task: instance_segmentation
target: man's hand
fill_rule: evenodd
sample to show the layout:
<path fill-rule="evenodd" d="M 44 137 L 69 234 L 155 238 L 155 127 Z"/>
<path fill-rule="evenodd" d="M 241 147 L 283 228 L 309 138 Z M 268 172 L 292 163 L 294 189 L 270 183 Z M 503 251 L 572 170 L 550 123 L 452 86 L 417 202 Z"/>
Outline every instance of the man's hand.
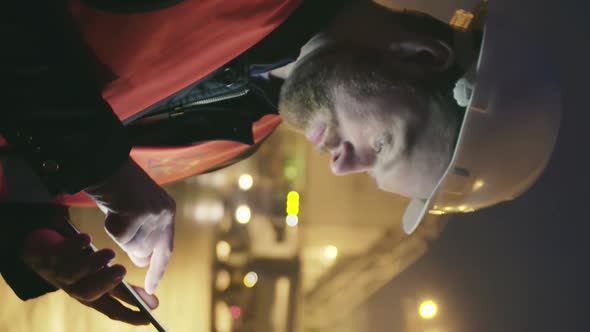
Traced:
<path fill-rule="evenodd" d="M 85 190 L 91 196 L 106 215 L 105 228 L 107 232 L 129 256 L 135 265 L 142 267 L 150 266 L 145 281 L 145 289 L 149 294 L 153 293 L 162 278 L 173 249 L 175 206 L 174 200 L 145 173 L 133 160 L 129 159 L 120 169 L 102 184 Z"/>
<path fill-rule="evenodd" d="M 88 249 L 92 239 L 86 234 L 81 234 L 65 239 L 57 232 L 46 229 L 39 229 L 34 231 L 27 236 L 22 254 L 24 261 L 42 278 L 54 286 L 63 290 L 83 304 L 95 309 L 112 319 L 135 325 L 144 325 L 149 324 L 149 320 L 141 312 L 132 310 L 124 306 L 118 299 L 133 305 L 133 301 L 126 294 L 120 286 L 126 272 L 125 268 L 120 265 L 107 266 L 115 256 L 114 252 L 108 248 L 89 254 Z M 153 309 L 159 305 L 156 297 L 148 294 L 140 288 L 134 287 L 149 306 Z"/>

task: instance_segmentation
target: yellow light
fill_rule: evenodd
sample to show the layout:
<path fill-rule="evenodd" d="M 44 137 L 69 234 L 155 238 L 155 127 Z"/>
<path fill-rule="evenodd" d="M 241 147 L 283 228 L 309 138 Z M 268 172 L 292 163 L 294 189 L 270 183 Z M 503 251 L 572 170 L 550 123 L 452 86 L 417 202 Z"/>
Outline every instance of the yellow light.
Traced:
<path fill-rule="evenodd" d="M 292 191 L 288 193 L 287 198 L 287 204 L 286 211 L 288 215 L 292 215 L 297 216 L 299 211 L 299 203 L 300 195 L 296 191 Z"/>
<path fill-rule="evenodd" d="M 336 259 L 338 255 L 338 248 L 332 245 L 331 245 L 324 247 L 324 255 L 326 259 L 332 260 Z"/>
<path fill-rule="evenodd" d="M 458 210 L 462 212 L 466 211 L 468 209 L 467 206 L 463 205 L 462 205 L 458 207 Z"/>
<path fill-rule="evenodd" d="M 422 318 L 427 320 L 431 319 L 435 317 L 438 311 L 438 309 L 437 305 L 434 301 L 430 300 L 421 303 L 419 309 L 419 313 Z"/>
<path fill-rule="evenodd" d="M 243 282 L 246 287 L 250 288 L 254 287 L 257 284 L 258 280 L 258 276 L 256 272 L 251 271 L 246 274 L 243 279 Z"/>
<path fill-rule="evenodd" d="M 217 301 L 214 306 L 215 314 L 215 319 L 213 323 L 215 327 L 215 331 L 224 332 L 228 332 L 233 330 L 233 322 L 234 324 L 229 306 L 225 302 L 221 301 Z"/>
<path fill-rule="evenodd" d="M 248 174 L 243 174 L 239 177 L 238 182 L 238 184 L 240 188 L 241 189 L 245 191 L 246 191 L 252 188 L 254 182 L 252 176 Z"/>
<path fill-rule="evenodd" d="M 430 211 L 429 209 L 429 214 L 434 215 L 442 215 L 446 213 L 444 211 L 431 209 Z"/>
<path fill-rule="evenodd" d="M 485 182 L 484 181 L 480 179 L 481 180 L 477 180 L 473 183 L 472 190 L 475 191 L 476 191 L 482 188 L 485 184 Z"/>
<path fill-rule="evenodd" d="M 236 210 L 235 216 L 237 221 L 241 224 L 246 224 L 250 221 L 251 217 L 251 211 L 249 207 L 245 205 L 240 205 Z"/>
<path fill-rule="evenodd" d="M 216 245 L 216 253 L 219 260 L 220 261 L 224 262 L 228 260 L 231 253 L 231 247 L 229 243 L 225 241 L 218 241 Z"/>
<path fill-rule="evenodd" d="M 444 207 L 443 210 L 447 212 L 451 212 L 456 210 L 457 209 L 453 206 L 446 206 L 448 207 Z"/>
<path fill-rule="evenodd" d="M 215 282 L 215 286 L 218 291 L 225 291 L 230 286 L 231 282 L 231 277 L 230 273 L 226 270 L 220 270 L 217 274 L 217 276 Z"/>
<path fill-rule="evenodd" d="M 296 227 L 298 224 L 298 217 L 295 215 L 288 215 L 286 218 L 286 224 L 291 227 Z"/>
<path fill-rule="evenodd" d="M 289 180 L 293 181 L 297 176 L 297 169 L 295 166 L 291 165 L 284 167 L 284 176 Z"/>

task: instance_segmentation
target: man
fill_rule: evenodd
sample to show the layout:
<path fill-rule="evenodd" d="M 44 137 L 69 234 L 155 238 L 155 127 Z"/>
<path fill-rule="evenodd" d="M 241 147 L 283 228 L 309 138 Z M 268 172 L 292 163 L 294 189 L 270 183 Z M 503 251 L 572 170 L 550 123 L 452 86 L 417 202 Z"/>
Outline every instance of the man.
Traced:
<path fill-rule="evenodd" d="M 475 62 L 481 31 L 460 33 L 428 16 L 412 13 L 396 13 L 367 1 L 306 3 L 297 8 L 298 4 L 286 1 L 271 8 L 239 5 L 274 15 L 258 17 L 264 28 L 249 40 L 236 40 L 242 49 L 230 49 L 228 45 L 210 49 L 225 50 L 234 55 L 215 59 L 203 48 L 209 62 L 192 78 L 185 73 L 174 82 L 169 70 L 160 72 L 141 66 L 153 63 L 155 68 L 171 68 L 170 57 L 186 55 L 182 47 L 161 57 L 166 49 L 125 37 L 149 31 L 155 41 L 167 22 L 164 16 L 146 14 L 142 29 L 134 29 L 138 15 L 120 20 L 121 16 L 105 14 L 77 3 L 70 11 L 83 39 L 97 59 L 90 61 L 79 45 L 72 47 L 79 36 L 68 35 L 56 49 L 67 49 L 49 57 L 58 70 L 54 75 L 34 76 L 45 71 L 43 64 L 23 71 L 6 68 L 9 78 L 18 83 L 9 96 L 12 108 L 28 106 L 31 91 L 38 92 L 65 69 L 66 77 L 60 77 L 58 86 L 40 98 L 58 112 L 47 113 L 33 111 L 4 115 L 3 134 L 43 176 L 46 184 L 55 193 L 74 193 L 82 189 L 108 212 L 105 228 L 140 267 L 151 263 L 145 288 L 150 294 L 161 277 L 171 251 L 173 208 L 171 201 L 135 163 L 126 159 L 130 144 L 124 145 L 126 134 L 134 145 L 176 145 L 219 138 L 252 143 L 252 139 L 240 133 L 240 124 L 251 125 L 262 117 L 275 112 L 278 81 L 265 75 L 296 58 L 293 69 L 276 70 L 275 74 L 287 79 L 281 92 L 281 113 L 287 122 L 305 133 L 315 145 L 332 153 L 332 169 L 337 175 L 366 170 L 375 177 L 380 188 L 419 199 L 429 198 L 451 160 L 463 111 L 453 99 L 452 90 L 456 81 Z M 202 124 L 199 129 L 227 127 L 231 130 L 196 139 L 177 127 L 187 123 Z M 56 123 L 57 115 L 70 139 L 63 139 L 47 128 L 49 121 Z M 225 83 L 225 93 L 213 96 L 207 94 L 219 87 L 219 75 L 232 73 Z M 198 4 L 189 1 L 166 9 L 186 12 Z M 455 49 L 453 43 L 456 35 L 467 41 L 472 49 Z M 126 131 L 109 113 L 105 98 L 126 125 Z M 229 63 L 239 70 L 220 69 L 205 77 L 207 72 L 232 59 Z M 64 20 L 46 23 L 62 32 Z M 33 27 L 49 19 L 45 15 L 30 22 Z M 199 20 L 173 21 L 181 27 L 186 22 L 198 26 Z M 230 90 L 242 84 L 245 78 L 246 93 Z M 232 117 L 221 115 L 213 109 L 232 110 Z M 238 13 L 229 10 L 216 18 L 233 17 Z M 95 138 L 106 130 L 113 133 L 104 140 Z M 41 155 L 58 155 L 62 162 L 58 163 Z M 68 16 L 49 5 L 48 12 Z M 180 69 L 194 68 L 185 63 L 176 63 Z M 158 142 L 150 141 L 152 134 L 165 140 Z M 208 33 L 200 38 L 213 44 Z M 38 84 L 32 89 L 25 88 L 31 81 Z M 80 108 L 90 110 L 80 118 Z M 36 38 L 39 44 L 47 43 L 45 38 Z M 89 169 L 85 168 L 93 160 L 98 162 Z M 18 60 L 32 60 L 19 54 Z M 48 142 L 35 140 L 37 135 Z M 245 39 L 255 34 L 244 33 Z M 23 135 L 22 127 L 30 130 Z M 106 18 L 110 24 L 100 24 Z M 261 22 L 272 22 L 270 27 Z M 73 111 L 62 112 L 62 107 Z"/>
<path fill-rule="evenodd" d="M 458 30 L 427 17 L 389 12 L 361 2 L 351 6 L 349 16 L 344 13 L 303 48 L 302 55 L 287 74 L 281 97 L 281 113 L 285 121 L 301 131 L 320 148 L 332 153 L 332 173 L 369 172 L 381 189 L 413 199 L 403 218 L 404 229 L 408 234 L 414 231 L 428 213 L 469 212 L 515 198 L 528 189 L 542 173 L 550 159 L 560 126 L 562 99 L 555 61 L 548 54 L 547 47 L 534 28 L 515 16 L 516 12 L 534 12 L 525 6 L 490 5 L 490 22 L 486 22 L 487 2 L 477 6 L 475 15 L 467 13 L 454 17 L 455 21 L 473 22 Z"/>
<path fill-rule="evenodd" d="M 414 198 L 427 198 L 442 175 L 450 160 L 464 108 L 458 105 L 452 94 L 455 83 L 475 60 L 475 54 L 471 54 L 466 63 L 459 63 L 462 58 L 455 52 L 472 52 L 472 50 L 454 49 L 455 34 L 462 34 L 449 26 L 426 16 L 422 17 L 418 14 L 392 13 L 381 7 L 360 2 L 343 14 L 323 33 L 314 37 L 302 50 L 302 54 L 287 77 L 281 96 L 281 114 L 285 122 L 302 131 L 321 150 L 329 151 L 332 155 L 331 168 L 334 174 L 342 175 L 354 172 L 367 172 L 373 176 L 381 189 Z M 480 36 L 475 32 L 472 45 L 477 51 Z"/>
<path fill-rule="evenodd" d="M 120 301 L 135 305 L 134 301 L 120 285 L 126 273 L 126 269 L 120 264 L 108 265 L 115 257 L 115 253 L 110 249 L 103 249 L 92 253 L 90 248 L 91 238 L 88 234 L 71 235 L 64 226 L 64 216 L 67 216 L 67 207 L 50 204 L 38 204 L 23 203 L 4 206 L 0 212 L 3 222 L 23 222 L 30 225 L 25 228 L 6 225 L 4 231 L 15 239 L 3 238 L 0 255 L 3 263 L 2 274 L 6 281 L 21 299 L 26 300 L 57 289 L 62 289 L 79 302 L 100 312 L 113 319 L 136 325 L 149 324 L 149 319 L 140 312 L 125 307 Z M 139 287 L 133 287 L 151 309 L 158 307 L 158 298 Z"/>

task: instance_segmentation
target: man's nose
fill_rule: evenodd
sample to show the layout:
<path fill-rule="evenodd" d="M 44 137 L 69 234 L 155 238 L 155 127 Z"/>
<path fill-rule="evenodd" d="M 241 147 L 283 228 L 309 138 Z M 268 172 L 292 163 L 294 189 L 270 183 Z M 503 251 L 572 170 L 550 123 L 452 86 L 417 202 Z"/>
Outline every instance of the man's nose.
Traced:
<path fill-rule="evenodd" d="M 331 150 L 332 157 L 331 164 L 331 169 L 334 175 L 343 175 L 360 172 L 364 172 L 370 170 L 373 166 L 375 162 L 375 155 L 360 155 L 359 153 L 350 142 L 344 141 L 336 148 Z"/>

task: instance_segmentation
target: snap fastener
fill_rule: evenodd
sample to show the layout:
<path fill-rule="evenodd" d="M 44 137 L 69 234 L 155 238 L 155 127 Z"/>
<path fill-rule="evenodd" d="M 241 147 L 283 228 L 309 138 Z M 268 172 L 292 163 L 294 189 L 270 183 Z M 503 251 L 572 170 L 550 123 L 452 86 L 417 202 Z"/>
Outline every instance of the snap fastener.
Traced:
<path fill-rule="evenodd" d="M 226 87 L 230 87 L 231 86 L 236 82 L 237 78 L 237 73 L 235 69 L 230 67 L 228 67 L 223 70 L 222 79 L 223 85 L 224 83 Z"/>

